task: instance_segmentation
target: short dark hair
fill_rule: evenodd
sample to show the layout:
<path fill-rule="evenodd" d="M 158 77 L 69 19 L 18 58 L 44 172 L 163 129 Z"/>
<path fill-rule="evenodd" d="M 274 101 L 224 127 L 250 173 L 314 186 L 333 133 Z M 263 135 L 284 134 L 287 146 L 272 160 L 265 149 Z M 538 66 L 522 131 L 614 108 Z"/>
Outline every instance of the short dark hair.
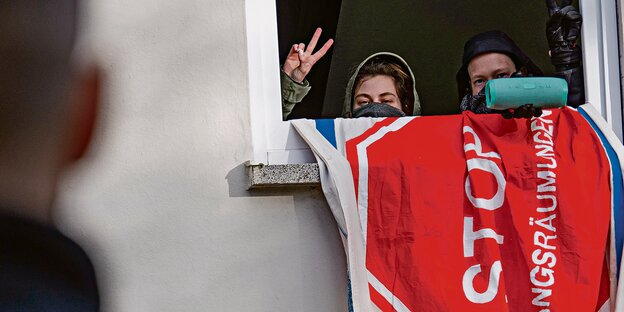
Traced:
<path fill-rule="evenodd" d="M 365 77 L 383 75 L 389 76 L 393 78 L 398 97 L 401 103 L 402 110 L 407 116 L 411 116 L 413 114 L 414 104 L 414 84 L 408 70 L 401 65 L 392 60 L 382 55 L 371 58 L 360 69 L 355 79 L 351 97 L 353 103 L 355 102 L 353 98 L 355 94 L 355 90 L 359 88 Z"/>

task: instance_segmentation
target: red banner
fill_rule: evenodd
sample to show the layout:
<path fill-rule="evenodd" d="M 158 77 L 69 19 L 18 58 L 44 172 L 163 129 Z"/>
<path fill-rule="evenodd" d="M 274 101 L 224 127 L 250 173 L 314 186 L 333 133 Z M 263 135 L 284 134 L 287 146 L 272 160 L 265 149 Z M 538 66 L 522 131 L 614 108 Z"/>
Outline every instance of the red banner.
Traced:
<path fill-rule="evenodd" d="M 410 119 L 383 119 L 363 134 L 346 142 L 346 154 L 352 170 L 363 233 L 366 243 L 366 263 L 371 300 L 382 311 L 598 311 L 609 298 L 609 277 L 605 255 L 611 215 L 610 168 L 599 139 L 588 123 L 575 110 L 548 110 L 541 118 L 505 120 L 496 116 L 471 114 Z"/>

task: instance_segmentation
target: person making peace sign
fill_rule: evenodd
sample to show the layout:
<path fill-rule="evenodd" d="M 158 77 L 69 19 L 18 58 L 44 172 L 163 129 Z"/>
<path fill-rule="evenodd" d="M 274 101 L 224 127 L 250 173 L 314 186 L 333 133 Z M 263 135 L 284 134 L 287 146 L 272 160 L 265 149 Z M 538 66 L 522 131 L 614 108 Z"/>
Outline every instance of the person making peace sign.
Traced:
<path fill-rule="evenodd" d="M 303 43 L 294 44 L 291 48 L 287 57 L 282 67 L 281 72 L 282 106 L 283 118 L 286 119 L 296 104 L 300 102 L 307 94 L 311 88 L 310 84 L 305 78 L 316 62 L 320 60 L 327 52 L 333 44 L 333 39 L 329 39 L 316 53 L 313 53 L 322 32 L 321 28 L 317 28 L 308 45 L 307 46 Z"/>
<path fill-rule="evenodd" d="M 343 105 L 342 116 L 347 118 L 370 117 L 397 117 L 415 115 L 420 115 L 421 111 L 419 97 L 414 85 L 414 74 L 405 60 L 396 54 L 388 52 L 378 52 L 364 59 L 353 71 L 347 86 Z M 321 33 L 321 29 L 317 28 L 307 47 L 302 43 L 293 45 L 282 68 L 281 78 L 283 118 L 286 119 L 293 107 L 303 99 L 311 87 L 305 77 L 317 61 L 325 55 L 333 43 L 332 39 L 328 40 L 318 51 L 313 53 Z"/>

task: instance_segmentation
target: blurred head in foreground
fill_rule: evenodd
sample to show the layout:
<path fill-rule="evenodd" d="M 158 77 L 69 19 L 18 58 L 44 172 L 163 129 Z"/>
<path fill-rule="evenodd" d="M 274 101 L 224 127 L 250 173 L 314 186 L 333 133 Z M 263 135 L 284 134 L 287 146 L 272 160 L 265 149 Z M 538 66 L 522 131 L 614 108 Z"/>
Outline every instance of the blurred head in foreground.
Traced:
<path fill-rule="evenodd" d="M 0 209 L 45 223 L 51 218 L 49 208 L 54 197 L 56 182 L 60 172 L 68 165 L 81 158 L 89 143 L 95 118 L 98 94 L 98 73 L 94 66 L 78 68 L 71 60 L 77 29 L 77 0 L 42 1 L 38 0 L 1 1 L 0 4 L 0 124 Z"/>
<path fill-rule="evenodd" d="M 78 66 L 71 60 L 77 29 L 77 0 L 8 0 L 0 2 L 0 98 L 0 311 L 98 311 L 99 299 L 93 266 L 85 253 L 78 245 L 50 226 L 51 220 L 51 208 L 60 174 L 68 166 L 81 158 L 89 143 L 96 115 L 99 83 L 98 72 L 94 66 Z"/>

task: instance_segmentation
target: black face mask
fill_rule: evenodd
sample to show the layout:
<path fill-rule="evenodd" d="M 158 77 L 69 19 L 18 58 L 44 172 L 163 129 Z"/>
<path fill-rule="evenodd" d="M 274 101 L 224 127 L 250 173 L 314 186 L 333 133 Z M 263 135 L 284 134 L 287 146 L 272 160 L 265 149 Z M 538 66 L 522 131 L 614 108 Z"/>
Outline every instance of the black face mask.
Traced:
<path fill-rule="evenodd" d="M 491 110 L 487 108 L 485 101 L 485 86 L 477 95 L 467 94 L 463 97 L 460 106 L 460 111 L 471 111 L 477 114 L 486 114 L 491 112 Z"/>
<path fill-rule="evenodd" d="M 406 116 L 404 112 L 396 108 L 386 104 L 380 103 L 371 103 L 361 107 L 357 109 L 352 112 L 352 118 L 367 117 L 402 117 Z"/>
<path fill-rule="evenodd" d="M 466 94 L 462 99 L 460 105 L 460 109 L 462 112 L 468 110 L 473 112 L 477 114 L 484 114 L 498 112 L 498 111 L 487 108 L 486 104 L 485 87 L 483 87 L 481 91 L 476 95 Z M 519 71 L 512 74 L 510 78 L 524 77 L 524 75 Z"/>

